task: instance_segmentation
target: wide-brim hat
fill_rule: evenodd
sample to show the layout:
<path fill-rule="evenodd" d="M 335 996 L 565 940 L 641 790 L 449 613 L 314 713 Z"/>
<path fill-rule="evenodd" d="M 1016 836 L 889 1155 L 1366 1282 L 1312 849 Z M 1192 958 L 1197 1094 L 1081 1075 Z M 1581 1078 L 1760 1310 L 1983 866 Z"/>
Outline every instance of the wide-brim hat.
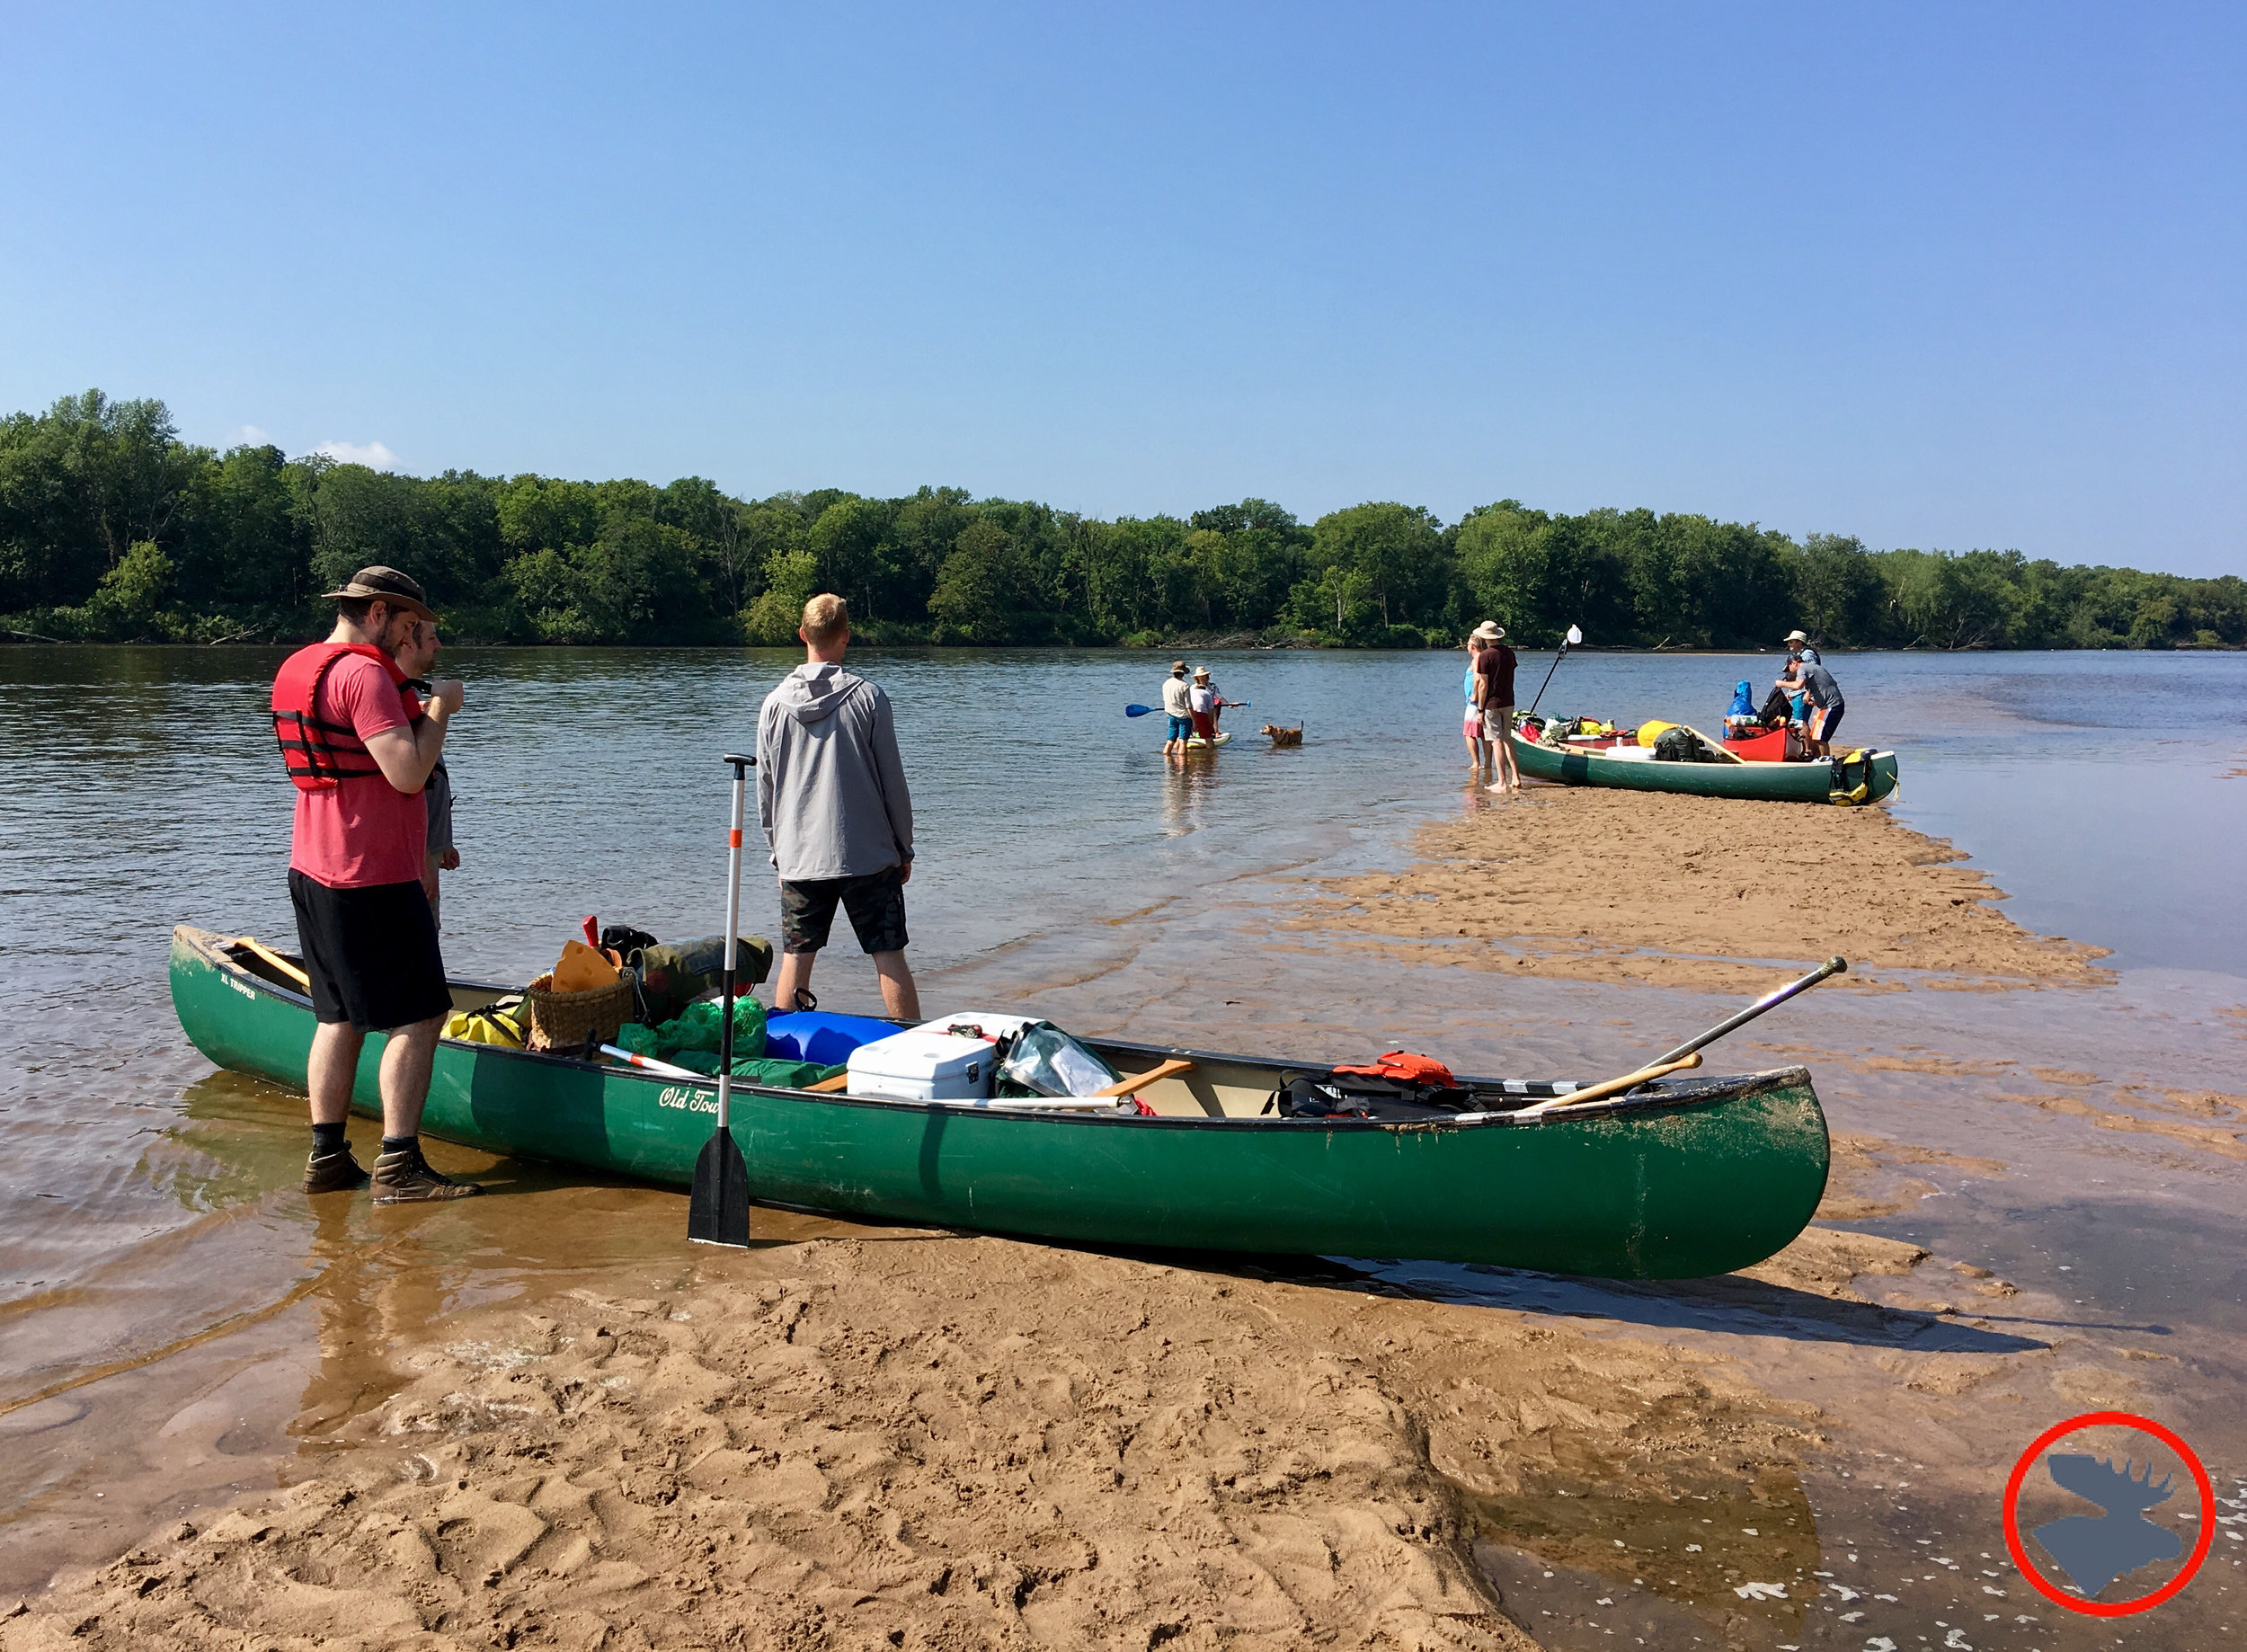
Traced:
<path fill-rule="evenodd" d="M 395 608 L 405 608 L 433 623 L 438 617 L 427 602 L 425 590 L 415 581 L 397 570 L 383 565 L 371 565 L 359 570 L 344 586 L 322 593 L 323 599 L 340 600 L 385 600 Z"/>
<path fill-rule="evenodd" d="M 1195 669 L 1193 675 L 1198 679 L 1207 679 L 1211 674 L 1206 667 Z"/>
<path fill-rule="evenodd" d="M 1798 628 L 1789 633 L 1784 641 L 1788 643 L 1802 642 L 1807 643 L 1808 639 L 1806 634 Z"/>
<path fill-rule="evenodd" d="M 1505 634 L 1504 628 L 1492 621 L 1485 620 L 1470 635 L 1475 638 L 1487 642 L 1502 640 Z"/>
<path fill-rule="evenodd" d="M 1173 674 L 1181 674 L 1186 672 L 1187 669 L 1186 662 L 1182 661 L 1174 661 L 1170 670 Z"/>

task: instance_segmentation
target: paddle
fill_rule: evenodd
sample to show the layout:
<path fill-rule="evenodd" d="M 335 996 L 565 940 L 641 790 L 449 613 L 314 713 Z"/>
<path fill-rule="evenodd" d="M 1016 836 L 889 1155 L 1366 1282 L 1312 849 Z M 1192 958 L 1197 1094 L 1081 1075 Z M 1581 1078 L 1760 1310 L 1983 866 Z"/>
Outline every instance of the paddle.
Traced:
<path fill-rule="evenodd" d="M 1532 715 L 1561 659 L 1565 658 L 1569 648 L 1583 642 L 1582 633 L 1576 626 L 1571 625 L 1561 646 L 1526 715 Z"/>
<path fill-rule="evenodd" d="M 1142 705 L 1132 704 L 1124 708 L 1127 717 L 1135 718 L 1151 714 L 1156 708 Z"/>
<path fill-rule="evenodd" d="M 723 759 L 733 768 L 728 875 L 728 888 L 716 1117 L 713 1132 L 697 1159 L 691 1189 L 688 1236 L 690 1241 L 744 1248 L 750 1242 L 748 1178 L 744 1157 L 732 1134 L 730 1115 L 742 837 L 747 768 L 754 764 L 755 758 L 727 753 Z"/>
<path fill-rule="evenodd" d="M 1847 961 L 1837 955 L 1799 979 L 1772 992 L 1717 1026 L 1658 1057 L 1638 1072 L 1523 1109 L 1515 1116 L 1527 1117 L 1620 1093 L 1674 1070 L 1699 1064 L 1699 1051 L 1790 999 L 1829 978 L 1847 972 Z"/>

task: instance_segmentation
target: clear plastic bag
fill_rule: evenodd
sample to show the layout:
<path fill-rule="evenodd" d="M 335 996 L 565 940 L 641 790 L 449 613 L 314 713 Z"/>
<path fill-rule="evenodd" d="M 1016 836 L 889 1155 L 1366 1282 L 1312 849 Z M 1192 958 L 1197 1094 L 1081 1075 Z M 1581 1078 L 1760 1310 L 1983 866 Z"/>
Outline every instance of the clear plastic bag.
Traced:
<path fill-rule="evenodd" d="M 1092 1096 L 1121 1081 L 1121 1076 L 1094 1052 L 1051 1023 L 1040 1021 L 1023 1026 L 1002 1058 L 996 1093 L 1002 1097 Z"/>

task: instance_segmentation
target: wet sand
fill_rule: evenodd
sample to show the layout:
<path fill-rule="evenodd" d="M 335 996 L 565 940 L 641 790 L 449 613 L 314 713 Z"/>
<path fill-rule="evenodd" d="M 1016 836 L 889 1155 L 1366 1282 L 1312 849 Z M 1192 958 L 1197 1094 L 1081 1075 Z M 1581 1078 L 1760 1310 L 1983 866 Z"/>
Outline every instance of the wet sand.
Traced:
<path fill-rule="evenodd" d="M 1783 807 L 1751 801 L 1533 786 L 1504 807 L 1426 823 L 1413 837 L 1420 861 L 1403 871 L 1323 881 L 1327 894 L 1301 920 L 1308 928 L 1413 939 L 1441 946 L 1451 965 L 1585 980 L 1747 991 L 1778 983 L 1781 970 L 1753 960 L 1817 961 L 1836 953 L 1851 960 L 1852 988 L 1898 988 L 1910 974 L 1939 974 L 1951 990 L 2111 982 L 2100 949 L 2027 933 L 1993 904 L 2005 898 L 1951 846 L 1903 827 L 1882 808 Z"/>
<path fill-rule="evenodd" d="M 111 1516 L 92 1497 L 130 1479 L 58 1475 L 13 1532 L 40 1560 L 0 1648 L 278 1645 L 909 1647 L 1850 1645 L 1972 1628 L 1967 1646 L 2186 1645 L 2218 1631 L 2214 1583 L 2145 1624 L 2090 1630 L 2031 1596 L 1995 1535 L 1990 1480 L 2054 1417 L 2113 1403 L 2173 1419 L 2213 1461 L 2242 1464 L 2240 1337 L 2183 1301 L 2088 1308 L 2020 1244 L 2006 1202 L 2109 1180 L 2129 1196 L 2237 1209 L 2242 1097 L 2222 1085 L 2243 1007 L 2166 994 L 2154 1035 L 2083 951 L 2028 937 L 1976 898 L 1941 849 L 1872 812 L 1788 810 L 1790 830 L 1846 832 L 1893 898 L 1806 884 L 1727 913 L 1691 865 L 1730 839 L 1721 821 L 1625 832 L 1597 793 L 1488 803 L 1418 839 L 1419 866 L 1306 891 L 1281 877 L 1212 884 L 1121 921 L 992 954 L 927 983 L 950 1002 L 1032 999 L 1083 1029 L 1341 1058 L 1397 1043 L 1442 1051 L 1464 1070 L 1585 1077 L 1625 1066 L 1729 1006 L 1679 987 L 1753 987 L 1835 949 L 1871 967 L 1744 1035 L 1719 1068 L 1809 1060 L 1836 1122 L 1835 1172 L 1817 1227 L 1763 1266 L 1714 1282 L 1631 1286 L 1408 1262 L 1358 1267 L 1119 1255 L 761 1214 L 753 1253 L 688 1251 L 678 1196 L 445 1155 L 518 1193 L 440 1212 L 315 1213 L 312 1266 L 268 1290 L 272 1312 L 192 1352 L 232 1365 L 172 1384 L 189 1352 L 9 1411 L 20 1457 L 145 1466 Z M 227 1133 L 205 1141 L 262 1191 L 246 1209 L 290 1221 L 298 1102 L 263 1085 L 209 1079 Z M 1594 952 L 1507 915 L 1492 866 L 1566 843 L 1578 901 L 1630 884 L 1599 929 L 1632 948 Z M 1530 964 L 1456 969 L 1461 943 L 1510 957 Z M 2189 1028 L 2201 1058 L 2161 1052 Z"/>

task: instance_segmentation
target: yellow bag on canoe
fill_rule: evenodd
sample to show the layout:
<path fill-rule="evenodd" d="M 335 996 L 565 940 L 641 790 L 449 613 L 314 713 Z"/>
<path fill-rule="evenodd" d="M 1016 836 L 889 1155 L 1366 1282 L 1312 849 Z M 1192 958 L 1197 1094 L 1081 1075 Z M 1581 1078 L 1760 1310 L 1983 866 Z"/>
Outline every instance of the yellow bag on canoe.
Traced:
<path fill-rule="evenodd" d="M 512 1048 L 524 1048 L 525 1037 L 513 1008 L 490 1008 L 452 1014 L 445 1024 L 443 1036 L 466 1043 Z"/>
<path fill-rule="evenodd" d="M 1641 724 L 1637 733 L 1637 744 L 1643 748 L 1652 750 L 1663 731 L 1682 725 L 1655 718 Z"/>

